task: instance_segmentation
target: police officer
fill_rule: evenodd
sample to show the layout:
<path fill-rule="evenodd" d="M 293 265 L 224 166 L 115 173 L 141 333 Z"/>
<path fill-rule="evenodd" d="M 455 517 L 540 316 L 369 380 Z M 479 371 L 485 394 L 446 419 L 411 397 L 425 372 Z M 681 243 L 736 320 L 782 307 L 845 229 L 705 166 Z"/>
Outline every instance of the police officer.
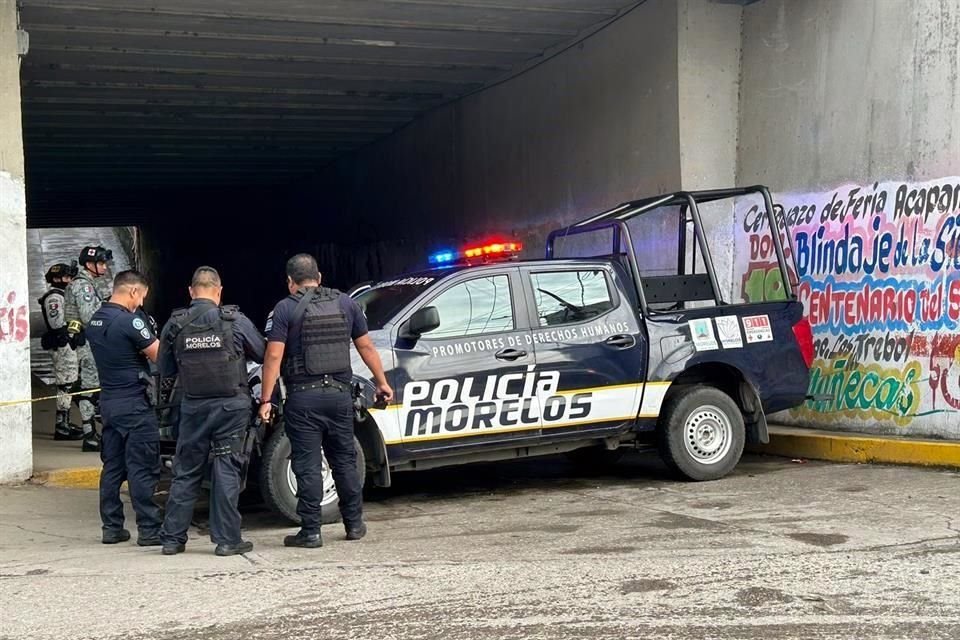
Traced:
<path fill-rule="evenodd" d="M 136 311 L 148 294 L 148 284 L 143 275 L 135 271 L 122 271 L 114 279 L 112 296 L 92 316 L 86 326 L 86 337 L 94 357 L 101 387 L 101 411 L 103 426 L 101 458 L 103 462 L 100 484 L 100 512 L 102 523 L 102 543 L 112 544 L 129 540 L 131 535 L 124 527 L 124 511 L 120 496 L 121 484 L 127 480 L 139 532 L 137 544 L 141 546 L 156 546 L 160 544 L 159 530 L 162 524 L 159 507 L 152 501 L 160 473 L 159 442 L 159 426 L 149 395 L 150 384 L 149 363 L 157 360 L 159 342 L 147 323 Z"/>
<path fill-rule="evenodd" d="M 101 246 L 86 246 L 80 253 L 79 263 L 82 268 L 65 290 L 65 308 L 67 327 L 71 345 L 76 351 L 79 364 L 79 378 L 81 393 L 78 403 L 84 432 L 83 451 L 100 451 L 101 442 L 94 425 L 96 394 L 90 391 L 99 387 L 96 363 L 89 346 L 86 342 L 85 329 L 92 317 L 104 301 L 111 296 L 110 281 L 107 275 L 108 263 L 112 258 L 112 252 Z"/>
<path fill-rule="evenodd" d="M 253 543 L 241 539 L 241 522 L 238 503 L 247 452 L 241 450 L 253 415 L 247 381 L 246 361 L 263 362 L 265 341 L 249 319 L 234 306 L 220 306 L 222 289 L 220 276 L 214 268 L 203 266 L 194 272 L 189 292 L 192 300 L 188 308 L 176 310 L 161 332 L 160 373 L 163 378 L 178 376 L 183 395 L 180 408 L 179 434 L 173 469 L 174 476 L 170 490 L 161 535 L 164 556 L 184 552 L 195 502 L 199 494 L 209 453 L 213 453 L 210 516 L 211 540 L 217 544 L 215 555 L 227 556 L 251 552 Z"/>
<path fill-rule="evenodd" d="M 78 360 L 75 352 L 69 345 L 70 341 L 64 316 L 64 290 L 77 272 L 77 267 L 62 263 L 51 265 L 44 277 L 51 288 L 38 300 L 47 330 L 41 338 L 41 345 L 44 350 L 50 351 L 57 391 L 57 406 L 54 436 L 54 440 L 78 440 L 83 438 L 83 431 L 69 422 L 71 403 L 70 391 L 78 376 Z"/>
<path fill-rule="evenodd" d="M 287 284 L 290 295 L 275 306 L 268 327 L 267 347 L 263 370 L 260 416 L 265 421 L 270 419 L 273 390 L 282 370 L 288 396 L 284 408 L 285 430 L 291 444 L 291 464 L 298 483 L 298 514 L 301 519 L 301 531 L 284 539 L 284 546 L 314 548 L 322 546 L 320 508 L 323 494 L 321 460 L 324 452 L 331 466 L 339 497 L 340 509 L 348 540 L 360 540 L 368 530 L 362 518 L 362 488 L 356 465 L 351 387 L 352 375 L 349 344 L 352 340 L 364 362 L 374 375 L 378 399 L 389 402 L 394 396 L 386 380 L 379 355 L 368 335 L 365 317 L 353 299 L 335 290 L 320 287 L 320 276 L 315 258 L 307 254 L 297 254 L 286 263 Z"/>

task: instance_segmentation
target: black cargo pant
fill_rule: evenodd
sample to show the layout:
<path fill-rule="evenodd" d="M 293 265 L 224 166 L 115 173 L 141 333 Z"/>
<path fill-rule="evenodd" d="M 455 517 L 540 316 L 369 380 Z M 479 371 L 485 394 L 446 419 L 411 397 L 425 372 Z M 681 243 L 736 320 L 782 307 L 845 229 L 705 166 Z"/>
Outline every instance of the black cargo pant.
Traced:
<path fill-rule="evenodd" d="M 362 521 L 362 487 L 356 465 L 356 452 L 354 442 L 353 407 L 352 396 L 348 389 L 341 391 L 333 387 L 326 388 L 291 392 L 284 406 L 284 420 L 286 433 L 291 443 L 291 465 L 297 480 L 298 492 L 297 514 L 301 517 L 301 529 L 308 533 L 319 533 L 321 522 L 321 505 L 323 497 L 322 458 L 324 453 L 331 468 L 339 499 L 339 506 L 345 528 L 358 527 Z"/>
<path fill-rule="evenodd" d="M 104 531 L 115 532 L 124 527 L 124 510 L 120 495 L 121 484 L 127 480 L 140 537 L 156 537 L 161 525 L 160 508 L 152 501 L 161 470 L 159 451 L 159 426 L 153 409 L 144 397 L 127 398 L 114 398 L 104 395 L 101 399 L 101 413 L 103 422 L 102 443 L 100 456 L 103 463 L 99 486 L 102 527 Z"/>
<path fill-rule="evenodd" d="M 251 419 L 251 403 L 247 396 L 239 395 L 233 398 L 203 399 L 184 398 L 180 404 L 179 432 L 173 466 L 173 478 L 167 502 L 161 537 L 164 543 L 186 543 L 195 503 L 200 494 L 209 456 L 212 451 L 209 528 L 211 540 L 217 544 L 238 544 L 241 540 L 241 519 L 238 508 L 245 457 L 241 450 L 246 429 Z"/>

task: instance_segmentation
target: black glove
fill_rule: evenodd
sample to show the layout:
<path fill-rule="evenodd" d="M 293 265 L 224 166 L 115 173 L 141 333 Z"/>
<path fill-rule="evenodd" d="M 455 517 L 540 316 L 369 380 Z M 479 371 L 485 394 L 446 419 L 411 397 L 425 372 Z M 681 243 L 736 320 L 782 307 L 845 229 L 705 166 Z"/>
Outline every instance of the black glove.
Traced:
<path fill-rule="evenodd" d="M 70 337 L 65 326 L 60 328 L 51 330 L 45 333 L 41 338 L 41 347 L 45 350 L 53 350 L 67 346 L 70 342 Z"/>
<path fill-rule="evenodd" d="M 82 330 L 81 332 L 71 335 L 69 339 L 69 343 L 72 349 L 76 350 L 76 349 L 85 345 L 86 343 L 85 333 Z"/>

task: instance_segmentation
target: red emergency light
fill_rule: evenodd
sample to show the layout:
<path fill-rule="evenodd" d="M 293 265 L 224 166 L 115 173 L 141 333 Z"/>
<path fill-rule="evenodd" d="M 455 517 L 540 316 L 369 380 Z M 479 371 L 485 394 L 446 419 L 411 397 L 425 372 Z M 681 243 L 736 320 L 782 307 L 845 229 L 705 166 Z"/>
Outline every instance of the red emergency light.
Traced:
<path fill-rule="evenodd" d="M 466 258 L 476 258 L 489 256 L 492 257 L 507 257 L 510 255 L 518 253 L 522 250 L 522 243 L 516 242 L 499 242 L 465 249 L 463 253 Z"/>

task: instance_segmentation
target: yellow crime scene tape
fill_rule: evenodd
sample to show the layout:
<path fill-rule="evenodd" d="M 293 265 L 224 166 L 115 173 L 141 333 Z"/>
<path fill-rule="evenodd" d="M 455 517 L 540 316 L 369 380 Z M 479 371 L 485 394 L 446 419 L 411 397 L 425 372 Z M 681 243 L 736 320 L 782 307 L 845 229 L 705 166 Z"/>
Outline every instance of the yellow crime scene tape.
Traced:
<path fill-rule="evenodd" d="M 21 404 L 25 404 L 48 400 L 59 398 L 60 393 L 55 395 L 45 396 L 41 397 L 16 400 L 12 400 L 0 401 L 0 407 L 12 406 Z M 95 389 L 80 390 L 82 391 L 68 393 L 65 395 L 72 397 L 72 396 L 87 395 L 101 391 L 100 387 Z"/>

